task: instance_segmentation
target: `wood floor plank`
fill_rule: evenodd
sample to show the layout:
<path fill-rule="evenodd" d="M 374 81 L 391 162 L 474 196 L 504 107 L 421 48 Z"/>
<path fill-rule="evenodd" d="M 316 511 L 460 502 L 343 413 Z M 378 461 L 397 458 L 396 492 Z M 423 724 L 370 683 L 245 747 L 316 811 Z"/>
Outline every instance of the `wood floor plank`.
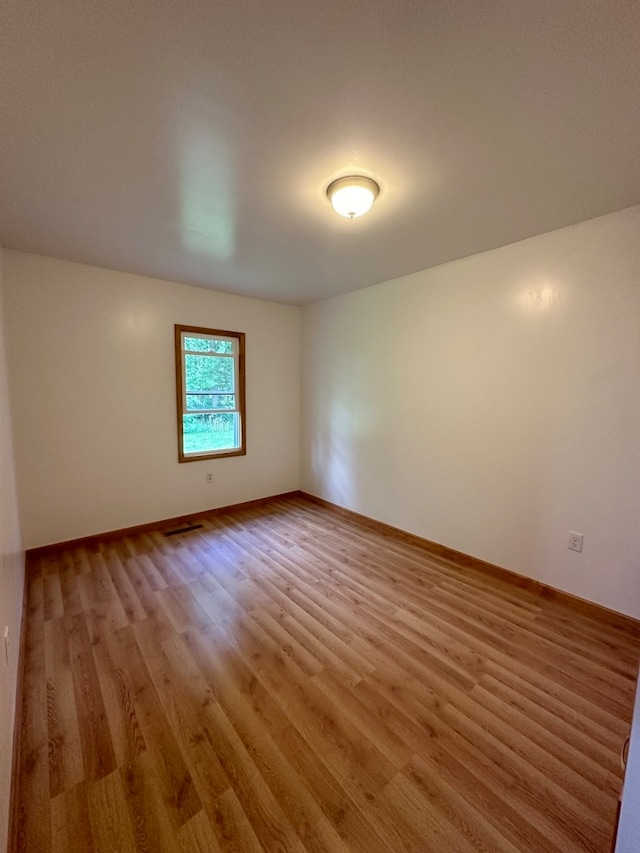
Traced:
<path fill-rule="evenodd" d="M 61 618 L 64 614 L 64 609 L 61 585 L 60 573 L 52 573 L 43 577 L 44 593 L 44 621 Z"/>
<path fill-rule="evenodd" d="M 471 804 L 456 787 L 440 774 L 434 771 L 434 767 L 419 757 L 414 755 L 405 768 L 405 775 L 422 794 L 424 800 L 437 806 L 448 820 L 464 837 L 473 850 L 485 853 L 493 853 L 498 850 L 502 853 L 518 853 L 522 848 L 517 846 L 486 817 L 479 803 Z"/>
<path fill-rule="evenodd" d="M 80 784 L 66 790 L 51 799 L 51 847 L 52 853 L 66 853 L 77 850 L 93 850 L 93 842 L 89 819 L 87 800 L 87 786 Z"/>
<path fill-rule="evenodd" d="M 75 701 L 78 720 L 85 778 L 94 782 L 110 773 L 116 768 L 116 763 L 106 711 L 93 656 L 85 619 L 79 615 L 65 618 L 70 657 L 73 675 Z"/>
<path fill-rule="evenodd" d="M 121 559 L 116 555 L 112 553 L 106 557 L 106 564 L 115 590 L 128 623 L 144 619 L 146 615 Z"/>
<path fill-rule="evenodd" d="M 355 656 L 350 646 L 337 638 L 316 621 L 294 602 L 284 597 L 275 587 L 269 586 L 269 594 L 260 599 L 261 608 L 279 622 L 287 633 L 291 635 L 311 656 L 320 666 L 338 674 L 345 683 L 352 685 L 357 683 L 370 668 L 365 665 L 362 672 L 358 671 L 362 661 Z M 252 578 L 246 582 L 252 585 L 249 594 L 256 598 L 256 585 Z M 265 590 L 264 586 L 260 589 Z"/>
<path fill-rule="evenodd" d="M 473 853 L 478 849 L 454 823 L 449 822 L 445 813 L 439 807 L 436 799 L 424 797 L 419 789 L 404 774 L 398 773 L 389 784 L 380 798 L 394 816 L 394 829 L 398 839 L 397 849 L 412 853 L 417 849 L 422 849 L 427 853 L 438 853 L 449 850 L 458 853 Z"/>
<path fill-rule="evenodd" d="M 174 816 L 168 807 L 164 784 L 158 773 L 158 767 L 162 765 L 162 757 L 150 749 L 119 770 L 130 822 L 133 829 L 135 843 L 138 853 L 174 853 L 178 848 L 178 841 L 175 833 L 177 828 Z"/>
<path fill-rule="evenodd" d="M 237 682 L 234 669 L 224 661 L 208 658 L 206 670 L 210 676 L 214 674 L 214 689 L 221 707 L 268 786 L 307 850 L 317 853 L 343 853 L 348 850 L 308 789 L 305 782 L 289 764 L 271 735 L 268 728 L 253 707 L 251 696 L 243 692 Z M 185 659 L 174 642 L 172 650 L 178 653 L 176 664 Z M 195 647 L 194 637 L 190 634 L 191 648 Z"/>
<path fill-rule="evenodd" d="M 233 673 L 234 682 L 254 713 L 270 734 L 295 772 L 303 779 L 340 836 L 347 844 L 348 850 L 362 853 L 371 853 L 379 851 L 386 853 L 390 850 L 375 833 L 366 818 L 306 739 L 298 731 L 269 691 L 261 683 L 242 654 L 228 648 L 225 654 L 225 664 Z M 188 633 L 185 638 L 197 659 L 203 672 L 207 672 L 211 662 L 206 645 L 200 649 Z"/>
<path fill-rule="evenodd" d="M 546 776 L 536 765 L 529 762 L 502 741 L 503 726 L 499 732 L 487 731 L 487 718 L 476 720 L 449 706 L 444 710 L 451 732 L 465 739 L 481 752 L 485 767 L 491 769 L 494 779 L 500 783 L 500 790 L 506 792 L 506 798 L 518 802 L 520 807 L 536 814 L 536 821 L 554 841 L 559 849 L 573 846 L 580 850 L 603 849 L 610 838 L 608 822 L 594 812 L 592 803 L 587 799 L 583 801 L 577 796 L 577 792 L 568 792 L 552 777 Z"/>
<path fill-rule="evenodd" d="M 76 569 L 71 551 L 65 551 L 60 556 L 59 570 L 61 590 L 63 602 L 63 610 L 65 615 L 77 615 L 83 613 L 83 604 L 80 593 Z"/>
<path fill-rule="evenodd" d="M 347 681 L 355 683 L 374 668 L 364 655 L 359 654 L 349 634 L 345 635 L 341 632 L 339 626 L 331 620 L 325 612 L 316 608 L 312 602 L 301 597 L 294 597 L 286 592 L 278 582 L 278 577 L 265 578 L 255 577 L 250 581 L 280 607 L 290 621 L 300 626 L 304 632 L 315 640 L 313 644 L 314 651 L 320 648 L 321 662 L 342 672 Z"/>
<path fill-rule="evenodd" d="M 121 773 L 117 770 L 88 787 L 88 812 L 95 853 L 136 853 L 137 847 L 126 798 Z"/>
<path fill-rule="evenodd" d="M 555 725 L 555 731 L 549 729 L 549 717 L 543 717 L 537 708 L 529 706 L 525 711 L 523 703 L 518 703 L 517 698 L 498 688 L 493 680 L 483 678 L 471 693 L 473 700 L 499 719 L 503 720 L 505 725 L 530 741 L 527 750 L 534 755 L 540 767 L 540 757 L 544 761 L 544 752 L 561 765 L 553 775 L 558 779 L 563 772 L 570 771 L 583 778 L 592 788 L 593 796 L 603 791 L 602 804 L 607 812 L 610 807 L 610 798 L 619 792 L 619 774 L 607 766 L 606 756 L 602 755 L 599 760 L 585 754 L 585 743 L 583 734 L 568 726 Z M 589 752 L 593 751 L 593 745 L 589 744 Z"/>
<path fill-rule="evenodd" d="M 232 786 L 213 745 L 215 739 L 207 720 L 200 712 L 201 707 L 215 701 L 212 690 L 203 680 L 201 674 L 185 649 L 180 637 L 176 637 L 157 646 L 150 634 L 139 640 L 168 723 L 175 738 L 180 744 L 181 752 L 202 801 L 215 801 Z"/>
<path fill-rule="evenodd" d="M 129 690 L 148 751 L 153 752 L 156 786 L 164 804 L 164 809 L 176 830 L 201 810 L 202 804 L 172 729 L 167 724 L 164 712 L 133 626 L 118 631 L 119 654 L 118 658 L 120 667 L 127 677 Z M 133 779 L 137 778 L 134 771 L 144 766 L 146 751 L 128 765 L 133 768 Z"/>
<path fill-rule="evenodd" d="M 18 853 L 277 853 L 608 853 L 621 777 L 619 754 L 630 720 L 640 646 L 639 632 L 622 619 L 567 607 L 563 602 L 427 551 L 408 537 L 363 523 L 299 497 L 202 516 L 200 529 L 169 537 L 161 528 L 43 554 L 30 561 L 17 821 Z"/>
<path fill-rule="evenodd" d="M 222 848 L 227 853 L 268 853 L 268 848 L 264 848 L 260 843 L 253 826 L 243 809 L 234 790 L 230 788 L 208 807 L 207 811 L 210 817 L 210 821 Z"/>
<path fill-rule="evenodd" d="M 619 762 L 616 758 L 611 766 L 610 762 L 624 730 L 624 722 L 615 720 L 616 725 L 586 702 L 576 700 L 567 690 L 554 695 L 533 682 L 490 662 L 486 667 L 486 673 L 482 681 L 490 680 L 493 695 L 498 696 L 506 694 L 512 707 L 522 707 L 525 714 L 532 719 L 541 718 L 549 731 L 560 729 L 563 738 L 570 742 L 578 741 L 581 753 L 592 756 L 600 765 L 618 773 Z"/>
<path fill-rule="evenodd" d="M 87 616 L 87 625 L 94 660 L 107 715 L 112 744 L 118 767 L 130 763 L 145 751 L 147 747 L 135 707 L 127 676 L 120 666 L 113 649 L 114 643 L 108 624 L 97 613 L 93 612 Z"/>
<path fill-rule="evenodd" d="M 203 677 L 191 675 L 189 688 L 192 699 L 200 708 L 200 713 L 206 722 L 203 734 L 212 746 L 225 778 L 233 789 L 257 836 L 266 849 L 278 849 L 295 851 L 305 850 L 276 800 L 269 786 L 218 700 L 218 691 L 222 689 L 217 682 L 212 685 L 213 696 Z M 202 641 L 200 632 L 191 632 L 188 649 L 196 649 Z M 174 653 L 177 647 L 173 644 Z"/>
<path fill-rule="evenodd" d="M 47 677 L 47 706 L 50 797 L 54 798 L 62 792 L 73 787 L 84 779 L 85 772 L 81 744 L 79 724 L 76 709 L 73 675 L 69 653 L 67 629 L 67 619 L 59 618 L 45 622 L 45 670 Z"/>
<path fill-rule="evenodd" d="M 36 850 L 51 851 L 51 816 L 49 772 L 49 753 L 46 685 L 43 582 L 41 574 L 33 575 L 28 586 L 28 598 L 22 704 L 22 718 L 20 764 L 20 789 L 18 793 L 18 809 L 16 833 L 18 850 Z"/>
<path fill-rule="evenodd" d="M 179 831 L 180 853 L 224 853 L 224 849 L 220 845 L 204 809 L 188 821 Z"/>

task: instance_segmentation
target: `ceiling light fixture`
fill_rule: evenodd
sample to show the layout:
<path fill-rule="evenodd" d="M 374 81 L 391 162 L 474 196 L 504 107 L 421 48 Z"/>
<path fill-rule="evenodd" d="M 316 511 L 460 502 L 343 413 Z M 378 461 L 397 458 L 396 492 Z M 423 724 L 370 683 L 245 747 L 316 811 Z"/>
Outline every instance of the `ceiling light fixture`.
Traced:
<path fill-rule="evenodd" d="M 363 176 L 348 176 L 334 181 L 327 187 L 327 195 L 335 211 L 341 215 L 350 218 L 358 217 L 368 212 L 371 208 L 380 191 L 379 185 L 371 179 Z"/>

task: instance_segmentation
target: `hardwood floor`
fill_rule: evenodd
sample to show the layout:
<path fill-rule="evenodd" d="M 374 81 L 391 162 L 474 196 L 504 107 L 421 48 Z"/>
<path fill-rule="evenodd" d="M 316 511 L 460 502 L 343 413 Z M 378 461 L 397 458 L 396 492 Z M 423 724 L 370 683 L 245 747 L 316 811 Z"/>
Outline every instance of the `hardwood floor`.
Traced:
<path fill-rule="evenodd" d="M 414 546 L 299 498 L 204 520 L 202 529 L 167 537 L 159 530 L 37 558 L 30 570 L 17 832 L 19 853 L 79 852 L 134 853 L 252 851 L 495 853 L 523 851 L 609 851 L 620 781 L 619 754 L 630 720 L 640 644 L 632 632 L 471 569 L 461 569 Z"/>

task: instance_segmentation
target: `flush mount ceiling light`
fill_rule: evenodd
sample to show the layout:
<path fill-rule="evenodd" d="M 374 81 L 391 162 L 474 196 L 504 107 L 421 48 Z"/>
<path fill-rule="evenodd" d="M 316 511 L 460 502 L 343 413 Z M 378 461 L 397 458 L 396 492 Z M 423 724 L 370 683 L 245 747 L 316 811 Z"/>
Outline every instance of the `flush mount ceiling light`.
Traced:
<path fill-rule="evenodd" d="M 363 176 L 350 176 L 335 180 L 327 187 L 327 195 L 335 211 L 341 215 L 350 218 L 358 217 L 369 211 L 379 193 L 380 189 L 377 183 L 371 179 Z"/>

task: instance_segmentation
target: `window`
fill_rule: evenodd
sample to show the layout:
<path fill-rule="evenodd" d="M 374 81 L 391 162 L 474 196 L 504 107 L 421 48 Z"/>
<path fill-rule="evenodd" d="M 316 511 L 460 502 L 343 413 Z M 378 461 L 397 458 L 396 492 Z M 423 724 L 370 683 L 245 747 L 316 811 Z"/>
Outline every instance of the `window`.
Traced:
<path fill-rule="evenodd" d="M 244 333 L 217 330 L 189 326 L 175 325 L 178 441 L 179 462 L 245 454 L 245 406 Z"/>

